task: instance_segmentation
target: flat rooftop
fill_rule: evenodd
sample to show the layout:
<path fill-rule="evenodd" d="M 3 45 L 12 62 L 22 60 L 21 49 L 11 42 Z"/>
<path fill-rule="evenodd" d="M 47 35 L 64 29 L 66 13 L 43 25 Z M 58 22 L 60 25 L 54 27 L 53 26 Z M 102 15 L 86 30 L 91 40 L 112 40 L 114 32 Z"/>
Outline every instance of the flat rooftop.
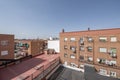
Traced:
<path fill-rule="evenodd" d="M 0 69 L 0 80 L 15 80 L 19 78 L 20 76 L 25 77 L 30 75 L 36 71 L 35 67 L 39 66 L 43 66 L 44 64 L 44 69 L 46 69 L 47 68 L 49 63 L 59 57 L 59 54 L 55 54 L 49 55 L 42 54 L 42 55 L 37 56 L 27 60 L 23 61 L 20 63 L 13 65 Z"/>
<path fill-rule="evenodd" d="M 47 80 L 85 80 L 84 77 L 84 73 L 80 71 L 78 71 L 68 68 L 61 66 L 52 74 L 52 76 Z"/>

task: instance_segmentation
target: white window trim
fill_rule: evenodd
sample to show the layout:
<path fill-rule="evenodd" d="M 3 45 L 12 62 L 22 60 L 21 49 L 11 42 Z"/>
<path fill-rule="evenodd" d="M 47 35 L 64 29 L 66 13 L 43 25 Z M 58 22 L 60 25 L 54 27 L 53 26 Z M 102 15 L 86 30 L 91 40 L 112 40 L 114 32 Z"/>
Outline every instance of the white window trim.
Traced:
<path fill-rule="evenodd" d="M 107 37 L 99 37 L 99 39 L 107 40 Z"/>
<path fill-rule="evenodd" d="M 75 56 L 74 55 L 70 55 L 70 58 L 75 59 Z"/>
<path fill-rule="evenodd" d="M 73 41 L 77 40 L 73 37 L 69 39 L 71 40 L 69 41 Z"/>
<path fill-rule="evenodd" d="M 112 42 L 117 42 L 117 37 L 111 37 L 110 40 Z"/>
<path fill-rule="evenodd" d="M 103 53 L 107 53 L 107 48 L 101 48 L 103 47 L 99 48 L 99 52 Z"/>
<path fill-rule="evenodd" d="M 1 43 L 2 46 L 7 46 L 8 44 L 8 40 L 2 40 Z"/>
<path fill-rule="evenodd" d="M 93 61 L 93 58 L 92 57 L 88 57 L 88 60 Z"/>
<path fill-rule="evenodd" d="M 107 37 L 99 37 L 100 42 L 101 41 L 103 40 L 107 41 Z"/>
<path fill-rule="evenodd" d="M 103 69 L 100 69 L 99 74 L 103 75 L 107 75 L 107 70 Z"/>
<path fill-rule="evenodd" d="M 68 39 L 69 38 L 64 38 L 64 41 L 67 41 Z"/>
<path fill-rule="evenodd" d="M 3 56 L 8 55 L 8 51 L 7 50 L 5 51 L 1 51 L 1 56 Z"/>

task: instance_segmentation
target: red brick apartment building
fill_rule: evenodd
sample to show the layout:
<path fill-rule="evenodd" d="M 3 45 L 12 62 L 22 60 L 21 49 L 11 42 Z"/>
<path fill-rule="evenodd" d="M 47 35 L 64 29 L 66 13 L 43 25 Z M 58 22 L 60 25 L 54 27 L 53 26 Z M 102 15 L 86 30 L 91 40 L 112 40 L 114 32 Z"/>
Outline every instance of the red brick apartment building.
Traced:
<path fill-rule="evenodd" d="M 120 78 L 120 28 L 113 28 L 115 29 L 110 29 L 92 30 L 88 29 L 87 31 L 83 31 L 69 32 L 64 32 L 64 29 L 60 34 L 60 49 L 61 55 L 60 55 L 62 63 L 66 65 L 72 66 L 73 67 L 84 68 L 84 65 L 87 64 L 92 64 L 95 68 L 98 73 L 104 75 Z"/>
<path fill-rule="evenodd" d="M 30 55 L 35 56 L 43 53 L 45 42 L 44 40 L 15 40 L 15 51 L 16 57 L 15 55 L 16 58 L 20 56 L 24 57 L 25 56 Z"/>
<path fill-rule="evenodd" d="M 14 59 L 14 35 L 0 34 L 0 59 Z M 0 65 L 2 62 L 3 61 L 0 61 Z"/>

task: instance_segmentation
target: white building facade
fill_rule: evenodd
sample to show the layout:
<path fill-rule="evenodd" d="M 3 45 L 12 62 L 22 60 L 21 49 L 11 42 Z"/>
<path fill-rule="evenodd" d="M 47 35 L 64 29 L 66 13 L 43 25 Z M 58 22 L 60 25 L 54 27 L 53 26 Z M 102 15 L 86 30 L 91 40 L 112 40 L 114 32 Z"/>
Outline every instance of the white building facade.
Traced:
<path fill-rule="evenodd" d="M 59 43 L 60 45 L 59 40 L 48 40 L 48 49 L 54 49 L 55 51 L 55 52 L 59 53 L 60 51 L 60 47 Z"/>

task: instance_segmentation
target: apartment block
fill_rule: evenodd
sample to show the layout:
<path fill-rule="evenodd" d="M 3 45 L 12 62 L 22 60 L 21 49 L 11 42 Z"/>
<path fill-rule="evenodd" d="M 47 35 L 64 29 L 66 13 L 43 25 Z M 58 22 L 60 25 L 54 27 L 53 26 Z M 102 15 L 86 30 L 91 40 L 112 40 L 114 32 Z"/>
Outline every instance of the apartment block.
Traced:
<path fill-rule="evenodd" d="M 14 59 L 14 35 L 0 34 L 0 59 Z M 0 65 L 2 62 L 3 61 L 0 61 Z"/>
<path fill-rule="evenodd" d="M 43 53 L 43 50 L 45 46 L 43 45 L 45 45 L 45 41 L 43 40 L 15 40 L 15 54 L 16 58 L 18 58 L 22 56 L 23 57 L 30 55 L 35 56 Z"/>
<path fill-rule="evenodd" d="M 60 34 L 60 51 L 61 55 L 60 55 L 62 63 L 65 65 L 68 65 L 73 67 L 84 68 L 85 63 L 86 64 L 89 64 L 94 66 L 96 70 L 99 74 L 109 76 L 116 77 L 120 78 L 120 28 L 114 28 L 112 29 L 91 30 L 89 29 L 85 31 L 63 32 L 65 31 L 63 30 Z"/>

